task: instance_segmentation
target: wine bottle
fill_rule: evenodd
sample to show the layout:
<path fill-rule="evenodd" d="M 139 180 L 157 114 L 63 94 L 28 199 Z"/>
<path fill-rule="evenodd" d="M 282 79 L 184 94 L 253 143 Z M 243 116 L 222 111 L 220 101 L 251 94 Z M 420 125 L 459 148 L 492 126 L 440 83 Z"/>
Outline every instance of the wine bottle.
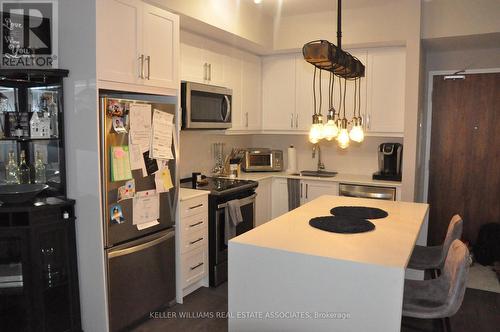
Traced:
<path fill-rule="evenodd" d="M 26 160 L 25 151 L 23 150 L 22 149 L 20 157 L 19 174 L 19 182 L 22 184 L 28 184 L 31 182 L 30 179 L 30 168 L 27 163 Z"/>
<path fill-rule="evenodd" d="M 36 159 L 34 169 L 35 167 L 35 183 L 40 184 L 46 183 L 46 167 L 42 160 L 40 151 L 36 151 Z"/>
<path fill-rule="evenodd" d="M 12 149 L 8 154 L 8 162 L 6 166 L 6 183 L 9 184 L 18 184 L 20 183 L 19 178 L 19 168 L 15 159 L 14 151 Z"/>

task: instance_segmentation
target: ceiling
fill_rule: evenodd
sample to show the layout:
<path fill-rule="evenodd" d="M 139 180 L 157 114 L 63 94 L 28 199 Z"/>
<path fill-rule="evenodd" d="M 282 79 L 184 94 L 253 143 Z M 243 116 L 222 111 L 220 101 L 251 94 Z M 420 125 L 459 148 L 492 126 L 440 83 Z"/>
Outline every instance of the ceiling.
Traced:
<path fill-rule="evenodd" d="M 337 0 L 261 0 L 261 4 L 253 4 L 259 7 L 268 15 L 273 16 L 280 13 L 283 16 L 288 16 L 304 14 L 316 12 L 329 11 L 335 11 L 337 7 Z M 395 0 L 343 0 L 342 5 L 343 9 L 350 9 L 370 7 L 392 2 Z M 254 2 L 254 0 L 245 0 L 250 2 Z"/>

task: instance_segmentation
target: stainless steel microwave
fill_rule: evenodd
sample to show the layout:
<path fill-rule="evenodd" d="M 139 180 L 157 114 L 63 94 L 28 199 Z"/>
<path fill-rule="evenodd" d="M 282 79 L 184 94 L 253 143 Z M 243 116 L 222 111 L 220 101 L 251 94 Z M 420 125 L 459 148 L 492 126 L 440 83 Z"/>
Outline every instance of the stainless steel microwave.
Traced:
<path fill-rule="evenodd" d="M 283 153 L 281 150 L 277 150 L 252 148 L 245 151 L 243 163 L 243 170 L 247 172 L 254 172 L 277 171 L 283 171 Z"/>
<path fill-rule="evenodd" d="M 181 88 L 182 126 L 183 129 L 226 129 L 232 127 L 231 116 L 232 90 L 227 88 L 191 82 L 181 82 Z"/>

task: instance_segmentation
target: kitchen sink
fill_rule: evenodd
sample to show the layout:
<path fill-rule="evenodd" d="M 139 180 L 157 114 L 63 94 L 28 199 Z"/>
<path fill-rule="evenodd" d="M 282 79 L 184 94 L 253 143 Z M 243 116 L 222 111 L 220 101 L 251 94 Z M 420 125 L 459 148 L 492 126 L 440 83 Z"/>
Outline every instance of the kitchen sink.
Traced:
<path fill-rule="evenodd" d="M 338 172 L 322 171 L 323 170 L 318 171 L 304 170 L 305 171 L 301 171 L 300 174 L 302 176 L 321 177 L 333 177 L 338 174 L 336 173 Z"/>

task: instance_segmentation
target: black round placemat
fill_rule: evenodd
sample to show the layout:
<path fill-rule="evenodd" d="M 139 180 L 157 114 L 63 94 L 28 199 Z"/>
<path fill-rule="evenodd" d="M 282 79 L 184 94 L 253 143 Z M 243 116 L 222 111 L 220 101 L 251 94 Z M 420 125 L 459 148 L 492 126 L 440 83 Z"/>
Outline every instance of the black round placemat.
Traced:
<path fill-rule="evenodd" d="M 382 209 L 370 207 L 352 206 L 338 206 L 340 207 L 335 207 L 330 210 L 330 214 L 337 216 L 343 216 L 359 218 L 364 219 L 378 219 L 387 217 L 388 213 Z"/>
<path fill-rule="evenodd" d="M 364 219 L 342 216 L 324 216 L 312 218 L 308 223 L 313 227 L 326 231 L 338 233 L 345 233 L 349 234 L 367 232 L 375 229 L 375 225 L 369 221 Z"/>

